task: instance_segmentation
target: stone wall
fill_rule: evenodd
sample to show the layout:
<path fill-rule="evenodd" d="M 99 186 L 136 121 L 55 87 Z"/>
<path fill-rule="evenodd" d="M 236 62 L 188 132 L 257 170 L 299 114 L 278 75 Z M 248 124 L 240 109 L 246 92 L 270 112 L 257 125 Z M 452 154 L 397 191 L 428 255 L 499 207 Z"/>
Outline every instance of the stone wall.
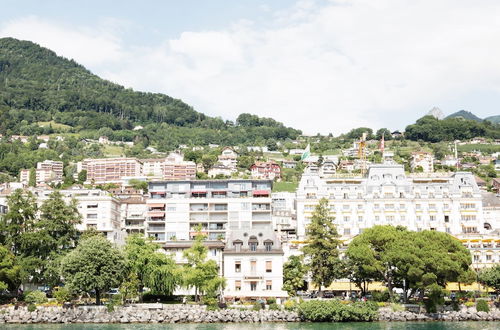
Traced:
<path fill-rule="evenodd" d="M 263 310 L 257 311 L 230 309 L 211 311 L 206 310 L 206 306 L 184 305 L 138 304 L 133 306 L 115 307 L 113 312 L 108 312 L 105 306 L 81 306 L 72 308 L 52 307 L 38 307 L 36 311 L 30 313 L 25 306 L 16 309 L 12 306 L 0 308 L 0 323 L 124 323 L 209 323 L 232 322 L 296 322 L 300 320 L 296 312 Z"/>
<path fill-rule="evenodd" d="M 473 308 L 463 308 L 459 311 L 447 311 L 440 313 L 425 314 L 421 313 L 415 313 L 407 311 L 393 311 L 388 308 L 381 308 L 379 311 L 379 320 L 382 321 L 500 321 L 500 310 L 496 309 L 492 309 L 489 313 L 483 312 L 477 312 L 474 306 Z"/>

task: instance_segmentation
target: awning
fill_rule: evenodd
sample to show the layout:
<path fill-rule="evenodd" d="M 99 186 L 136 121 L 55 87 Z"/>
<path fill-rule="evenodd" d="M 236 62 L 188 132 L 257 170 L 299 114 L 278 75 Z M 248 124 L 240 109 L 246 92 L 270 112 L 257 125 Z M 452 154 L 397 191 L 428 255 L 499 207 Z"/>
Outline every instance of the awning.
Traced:
<path fill-rule="evenodd" d="M 270 192 L 267 190 L 254 190 L 253 193 L 253 195 L 269 195 Z"/>
<path fill-rule="evenodd" d="M 191 191 L 192 194 L 205 194 L 208 192 L 206 191 Z"/>
<path fill-rule="evenodd" d="M 154 203 L 150 204 L 146 204 L 150 207 L 156 208 L 160 207 L 164 207 L 165 205 L 165 203 Z"/>
<path fill-rule="evenodd" d="M 163 217 L 165 214 L 165 212 L 161 211 L 150 211 L 149 213 L 148 211 L 148 216 L 151 217 Z"/>

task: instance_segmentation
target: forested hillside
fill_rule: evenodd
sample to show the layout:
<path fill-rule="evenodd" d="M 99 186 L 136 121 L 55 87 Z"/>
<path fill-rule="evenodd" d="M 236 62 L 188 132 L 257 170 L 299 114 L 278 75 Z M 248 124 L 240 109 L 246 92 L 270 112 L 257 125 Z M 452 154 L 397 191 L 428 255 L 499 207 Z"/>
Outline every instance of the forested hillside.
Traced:
<path fill-rule="evenodd" d="M 421 140 L 429 142 L 435 142 L 471 139 L 475 137 L 485 137 L 489 138 L 500 139 L 500 125 L 487 121 L 483 121 L 479 122 L 474 120 L 470 120 L 456 117 L 457 118 L 447 118 L 440 120 L 431 116 L 424 116 L 416 121 L 416 123 L 406 127 L 405 134 L 405 138 L 412 140 Z"/>
<path fill-rule="evenodd" d="M 204 115 L 182 101 L 163 94 L 138 92 L 100 78 L 75 62 L 58 56 L 52 51 L 31 42 L 3 37 L 0 41 L 0 133 L 29 135 L 55 132 L 63 126 L 53 125 L 42 127 L 41 122 L 51 122 L 71 126 L 65 129 L 71 132 L 83 132 L 87 135 L 97 135 L 105 133 L 112 139 L 123 141 L 130 141 L 138 138 L 146 143 L 152 142 L 167 149 L 174 148 L 180 143 L 204 145 L 209 143 L 236 144 L 264 142 L 269 139 L 280 139 L 294 138 L 301 133 L 274 120 L 245 114 L 239 117 L 236 123 Z M 143 125 L 144 129 L 140 133 L 130 130 L 136 125 Z"/>

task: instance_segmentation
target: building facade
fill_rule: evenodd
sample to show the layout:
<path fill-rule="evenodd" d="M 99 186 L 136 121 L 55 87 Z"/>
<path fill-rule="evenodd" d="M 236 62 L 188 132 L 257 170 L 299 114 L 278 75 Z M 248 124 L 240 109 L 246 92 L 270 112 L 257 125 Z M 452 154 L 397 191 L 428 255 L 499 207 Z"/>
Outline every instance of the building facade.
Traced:
<path fill-rule="evenodd" d="M 142 163 L 135 158 L 104 158 L 102 159 L 84 159 L 78 166 L 78 172 L 85 169 L 87 172 L 87 183 L 96 184 L 117 183 L 121 183 L 124 177 L 140 177 L 142 174 Z"/>
<path fill-rule="evenodd" d="M 446 232 L 458 236 L 487 233 L 484 224 L 482 197 L 472 174 L 468 172 L 456 172 L 450 176 L 414 177 L 407 177 L 401 165 L 378 164 L 370 167 L 367 177 L 347 178 L 321 178 L 317 175 L 303 175 L 297 193 L 297 233 L 300 238 L 305 238 L 305 228 L 310 222 L 315 207 L 320 198 L 327 198 L 339 232 L 343 239 L 348 239 L 375 225 L 401 225 L 416 231 L 427 229 Z"/>
<path fill-rule="evenodd" d="M 187 180 L 185 181 L 161 181 L 149 183 L 149 197 L 147 201 L 148 212 L 146 217 L 147 227 L 147 235 L 159 242 L 163 242 L 175 240 L 191 240 L 196 234 L 196 228 L 201 225 L 202 231 L 209 240 L 225 239 L 228 230 L 260 228 L 266 228 L 272 226 L 271 211 L 271 197 L 272 181 L 266 180 Z"/>
<path fill-rule="evenodd" d="M 412 154 L 412 158 L 410 162 L 411 171 L 413 172 L 417 172 L 421 169 L 422 173 L 430 173 L 434 171 L 434 161 L 433 156 L 431 153 L 427 152 L 413 152 Z"/>
<path fill-rule="evenodd" d="M 257 162 L 251 166 L 250 171 L 251 169 L 251 174 L 252 178 L 257 179 L 268 179 L 273 180 L 281 177 L 281 168 L 276 162 L 272 161 L 266 162 Z"/>
<path fill-rule="evenodd" d="M 288 296 L 286 292 L 282 290 L 283 280 L 283 271 L 284 253 L 279 240 L 273 230 L 235 230 L 230 232 L 223 254 L 223 275 L 226 279 L 227 283 L 224 292 L 224 297 L 229 300 L 250 299 L 259 299 L 269 297 L 283 298 Z"/>

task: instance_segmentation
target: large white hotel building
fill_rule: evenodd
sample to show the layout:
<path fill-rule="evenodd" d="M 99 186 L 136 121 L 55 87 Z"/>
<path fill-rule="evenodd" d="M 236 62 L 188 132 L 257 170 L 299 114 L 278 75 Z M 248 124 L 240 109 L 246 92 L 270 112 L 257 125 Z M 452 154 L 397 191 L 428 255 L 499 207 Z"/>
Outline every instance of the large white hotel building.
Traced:
<path fill-rule="evenodd" d="M 317 174 L 304 174 L 297 191 L 297 233 L 299 238 L 304 238 L 306 227 L 310 222 L 315 206 L 321 198 L 327 198 L 331 212 L 340 234 L 344 239 L 348 239 L 375 225 L 401 225 L 416 231 L 428 229 L 446 232 L 456 236 L 486 234 L 493 228 L 498 228 L 497 224 L 484 222 L 482 196 L 473 176 L 470 172 L 458 172 L 444 176 L 433 176 L 429 173 L 424 177 L 408 177 L 405 173 L 402 165 L 393 165 L 379 164 L 370 167 L 367 176 L 362 178 L 321 177 Z"/>

